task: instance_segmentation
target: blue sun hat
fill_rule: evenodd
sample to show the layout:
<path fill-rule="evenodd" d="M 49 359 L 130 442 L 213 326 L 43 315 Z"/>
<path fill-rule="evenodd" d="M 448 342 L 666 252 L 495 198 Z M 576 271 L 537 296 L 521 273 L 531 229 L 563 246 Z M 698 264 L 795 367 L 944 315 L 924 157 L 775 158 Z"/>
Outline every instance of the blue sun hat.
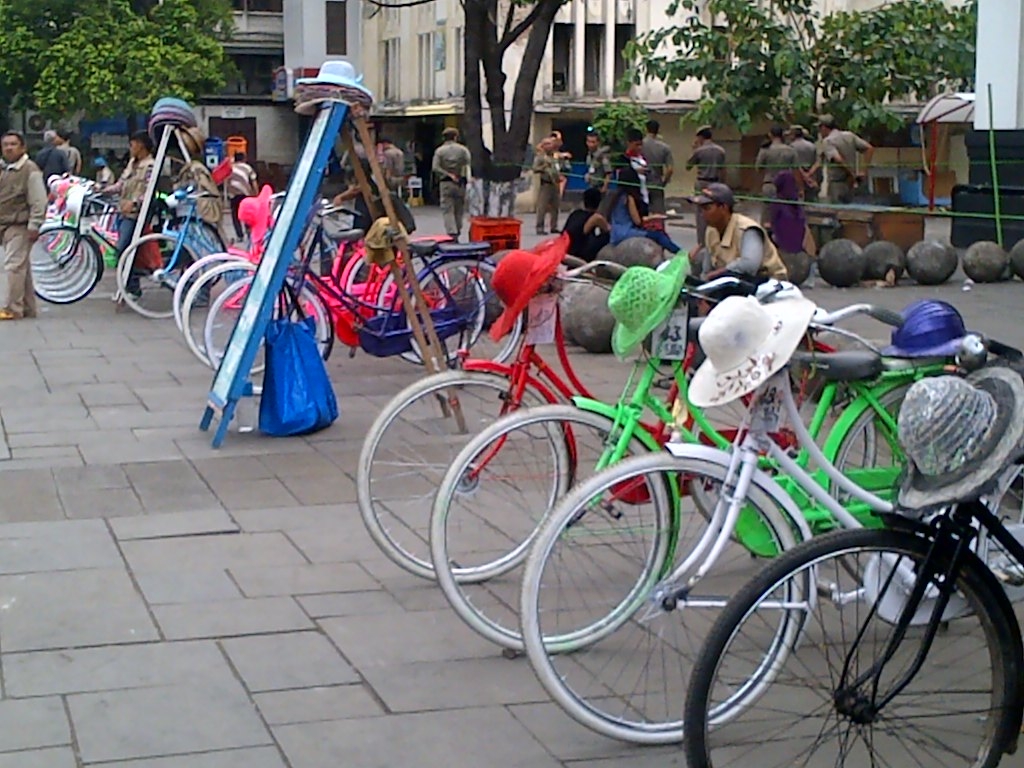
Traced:
<path fill-rule="evenodd" d="M 917 358 L 926 357 L 945 357 L 955 355 L 959 349 L 963 339 L 968 334 L 962 317 L 956 308 L 946 302 L 934 300 L 921 300 L 906 307 L 902 313 L 904 320 L 903 325 L 892 332 L 891 345 L 882 350 L 883 354 L 892 357 Z"/>

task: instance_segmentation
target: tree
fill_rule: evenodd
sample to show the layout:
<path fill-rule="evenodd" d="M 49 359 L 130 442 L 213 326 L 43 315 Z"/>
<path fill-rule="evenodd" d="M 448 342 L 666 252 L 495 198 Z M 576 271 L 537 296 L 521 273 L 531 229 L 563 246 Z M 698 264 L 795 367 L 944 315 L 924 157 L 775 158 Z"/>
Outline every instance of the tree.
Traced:
<path fill-rule="evenodd" d="M 925 100 L 939 91 L 972 87 L 977 16 L 976 0 L 955 8 L 940 0 L 899 0 L 869 11 L 844 11 L 821 16 L 814 0 L 773 0 L 770 4 L 742 0 L 708 0 L 702 12 L 696 0 L 674 0 L 668 9 L 669 17 L 680 15 L 680 23 L 645 34 L 627 48 L 627 59 L 638 62 L 630 74 L 634 81 L 661 80 L 671 89 L 692 78 L 703 83 L 702 96 L 691 119 L 720 125 L 733 123 L 744 132 L 762 115 L 779 122 L 801 119 L 826 109 L 854 130 L 876 126 L 899 127 L 904 121 L 893 109 L 894 102 L 910 99 Z"/>
<path fill-rule="evenodd" d="M 558 9 L 565 0 L 534 0 L 529 3 L 512 0 L 465 0 L 465 49 L 464 62 L 465 96 L 464 132 L 466 143 L 474 159 L 473 175 L 484 180 L 485 212 L 490 215 L 511 215 L 514 202 L 514 181 L 519 178 L 532 124 L 534 91 L 551 27 Z M 506 116 L 504 58 L 510 47 L 526 35 L 519 71 L 513 89 L 511 110 Z M 493 139 L 491 148 L 485 147 L 483 140 L 483 101 L 489 106 Z"/>
<path fill-rule="evenodd" d="M 595 111 L 591 120 L 591 125 L 604 142 L 615 148 L 620 149 L 624 147 L 624 140 L 626 131 L 631 128 L 643 130 L 648 117 L 647 109 L 643 105 L 632 102 L 606 102 Z"/>
<path fill-rule="evenodd" d="M 224 84 L 226 58 L 220 40 L 230 32 L 231 6 L 226 0 L 164 0 L 160 3 L 123 0 L 91 0 L 87 3 L 70 0 L 42 3 L 27 0 L 0 0 L 0 20 L 6 31 L 0 38 L 0 88 L 19 94 L 22 105 L 34 105 L 46 114 L 60 117 L 75 113 L 96 117 L 119 113 L 146 112 L 159 96 L 177 96 L 191 100 L 198 94 L 215 90 Z"/>

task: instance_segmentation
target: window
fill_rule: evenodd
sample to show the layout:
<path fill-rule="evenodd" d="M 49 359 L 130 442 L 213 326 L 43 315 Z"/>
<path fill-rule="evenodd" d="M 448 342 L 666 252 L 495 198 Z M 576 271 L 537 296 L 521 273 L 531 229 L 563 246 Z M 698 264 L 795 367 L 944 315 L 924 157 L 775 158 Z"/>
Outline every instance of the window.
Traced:
<path fill-rule="evenodd" d="M 463 57 L 464 50 L 463 27 L 455 27 L 453 31 L 452 62 L 452 74 L 450 80 L 453 95 L 458 96 L 464 95 L 464 74 Z"/>
<path fill-rule="evenodd" d="M 343 0 L 327 0 L 326 5 L 326 25 L 326 55 L 347 55 L 347 3 Z"/>
<path fill-rule="evenodd" d="M 552 57 L 553 59 L 552 92 L 563 93 L 569 91 L 571 81 L 572 65 L 572 41 L 574 28 L 574 24 L 556 23 L 553 27 Z"/>
<path fill-rule="evenodd" d="M 585 28 L 584 51 L 584 93 L 597 93 L 601 87 L 603 62 L 603 47 L 606 27 L 602 24 L 586 24 Z"/>
<path fill-rule="evenodd" d="M 239 12 L 262 13 L 283 13 L 283 0 L 232 0 L 232 6 L 234 10 Z"/>
<path fill-rule="evenodd" d="M 381 42 L 381 59 L 383 63 L 383 88 L 385 101 L 394 101 L 399 100 L 401 75 L 400 62 L 400 38 L 392 38 Z"/>
<path fill-rule="evenodd" d="M 613 86 L 615 95 L 628 95 L 630 90 L 627 84 L 623 83 L 623 79 L 626 73 L 626 61 L 623 54 L 628 43 L 635 38 L 635 26 L 631 24 L 615 24 L 615 42 L 617 54 L 615 59 L 614 80 Z"/>
<path fill-rule="evenodd" d="M 434 71 L 433 67 L 434 47 L 433 33 L 423 33 L 418 35 L 418 71 L 419 79 L 418 96 L 422 99 L 434 99 Z"/>
<path fill-rule="evenodd" d="M 447 54 L 446 31 L 443 26 L 433 33 L 434 39 L 434 55 L 433 68 L 435 72 L 441 72 L 445 70 L 447 65 Z"/>
<path fill-rule="evenodd" d="M 268 96 L 272 93 L 274 73 L 277 68 L 283 66 L 283 57 L 279 55 L 266 55 L 237 54 L 229 56 L 237 71 L 228 80 L 220 95 Z"/>

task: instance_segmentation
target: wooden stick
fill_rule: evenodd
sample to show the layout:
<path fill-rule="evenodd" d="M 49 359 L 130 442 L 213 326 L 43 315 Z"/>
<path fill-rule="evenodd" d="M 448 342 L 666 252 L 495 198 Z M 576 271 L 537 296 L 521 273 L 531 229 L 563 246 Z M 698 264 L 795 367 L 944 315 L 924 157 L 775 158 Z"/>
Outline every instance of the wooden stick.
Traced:
<path fill-rule="evenodd" d="M 370 184 L 355 149 L 350 129 L 347 124 L 342 127 L 342 143 L 349 156 L 357 182 L 360 187 L 371 216 L 375 219 L 381 216 L 382 211 L 378 202 L 374 198 Z"/>

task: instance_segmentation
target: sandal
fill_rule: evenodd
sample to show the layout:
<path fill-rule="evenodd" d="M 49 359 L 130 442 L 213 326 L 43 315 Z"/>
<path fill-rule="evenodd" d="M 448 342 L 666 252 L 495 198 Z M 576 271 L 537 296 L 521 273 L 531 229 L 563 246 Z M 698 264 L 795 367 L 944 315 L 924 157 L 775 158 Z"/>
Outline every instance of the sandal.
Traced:
<path fill-rule="evenodd" d="M 21 318 L 9 310 L 5 309 L 0 309 L 0 321 L 11 320 L 17 320 Z"/>

